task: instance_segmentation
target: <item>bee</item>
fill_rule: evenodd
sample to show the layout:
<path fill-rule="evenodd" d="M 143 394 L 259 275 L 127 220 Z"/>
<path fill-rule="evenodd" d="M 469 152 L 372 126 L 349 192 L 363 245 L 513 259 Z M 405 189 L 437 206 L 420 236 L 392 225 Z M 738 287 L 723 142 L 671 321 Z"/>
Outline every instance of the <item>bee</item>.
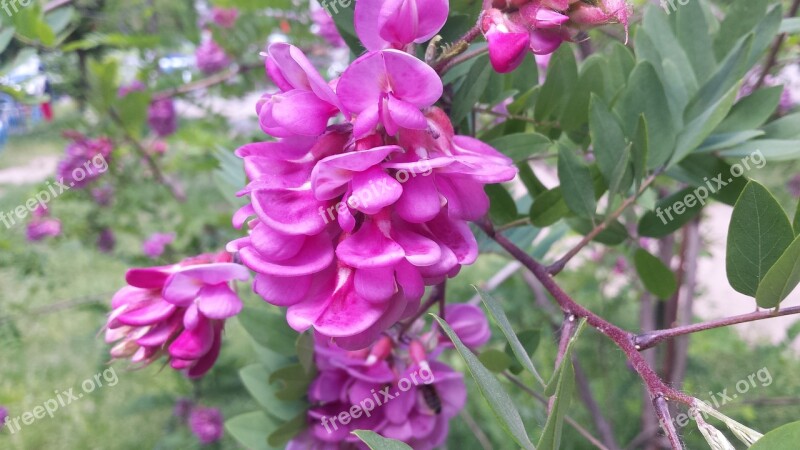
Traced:
<path fill-rule="evenodd" d="M 426 404 L 436 415 L 440 414 L 442 410 L 442 406 L 441 399 L 435 389 L 432 385 L 422 385 L 420 388 L 422 396 Z"/>

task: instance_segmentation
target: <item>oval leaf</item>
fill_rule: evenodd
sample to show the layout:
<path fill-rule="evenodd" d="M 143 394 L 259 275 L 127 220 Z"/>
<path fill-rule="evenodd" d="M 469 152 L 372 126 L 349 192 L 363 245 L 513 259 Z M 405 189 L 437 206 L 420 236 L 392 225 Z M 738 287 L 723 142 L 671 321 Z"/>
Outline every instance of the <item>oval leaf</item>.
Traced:
<path fill-rule="evenodd" d="M 759 285 L 756 294 L 757 305 L 764 308 L 773 308 L 778 306 L 796 287 L 800 282 L 800 236 L 795 240 L 767 273 L 763 280 Z"/>
<path fill-rule="evenodd" d="M 637 272 L 644 285 L 647 290 L 662 299 L 668 299 L 677 291 L 677 282 L 674 274 L 661 260 L 642 249 L 638 249 L 634 255 L 634 261 Z"/>

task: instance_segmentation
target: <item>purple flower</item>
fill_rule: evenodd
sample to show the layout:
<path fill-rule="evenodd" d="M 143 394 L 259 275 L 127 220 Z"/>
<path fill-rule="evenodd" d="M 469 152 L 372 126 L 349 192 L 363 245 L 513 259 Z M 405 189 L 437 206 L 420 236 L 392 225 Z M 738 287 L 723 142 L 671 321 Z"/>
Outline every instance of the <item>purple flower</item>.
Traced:
<path fill-rule="evenodd" d="M 6 418 L 8 417 L 9 413 L 7 408 L 3 406 L 0 406 L 0 430 L 5 424 Z"/>
<path fill-rule="evenodd" d="M 166 246 L 170 244 L 175 240 L 175 233 L 155 233 L 143 242 L 143 253 L 152 259 L 156 259 L 162 255 Z"/>
<path fill-rule="evenodd" d="M 142 82 L 138 80 L 134 80 L 134 81 L 127 85 L 120 86 L 118 90 L 118 97 L 121 98 L 125 97 L 129 94 L 133 92 L 141 92 L 146 90 L 146 86 Z"/>
<path fill-rule="evenodd" d="M 201 407 L 193 407 L 189 417 L 189 426 L 192 432 L 202 444 L 210 444 L 219 441 L 222 437 L 224 433 L 224 424 L 223 417 L 219 409 L 215 408 Z"/>
<path fill-rule="evenodd" d="M 310 6 L 311 18 L 314 23 L 312 30 L 313 32 L 321 37 L 333 47 L 345 47 L 346 43 L 339 32 L 332 17 L 315 1 L 311 1 Z"/>
<path fill-rule="evenodd" d="M 229 29 L 234 27 L 239 16 L 239 11 L 235 8 L 224 8 L 214 6 L 211 12 L 212 21 L 217 25 L 222 28 Z"/>
<path fill-rule="evenodd" d="M 203 41 L 203 42 L 196 50 L 195 54 L 197 65 L 201 72 L 208 74 L 213 74 L 223 69 L 231 63 L 230 59 L 222 48 L 210 38 Z"/>
<path fill-rule="evenodd" d="M 491 332 L 487 318 L 481 309 L 477 306 L 466 304 L 451 304 L 446 306 L 445 313 L 446 320 L 462 342 L 468 347 L 474 350 L 486 344 L 489 340 L 491 336 Z M 442 335 L 441 340 L 447 346 L 452 346 L 451 342 L 446 336 Z"/>
<path fill-rule="evenodd" d="M 448 0 L 360 0 L 356 2 L 355 17 L 355 28 L 358 36 L 367 50 L 373 51 L 391 48 L 402 49 L 412 43 L 424 43 L 436 35 L 446 22 L 449 11 Z"/>
<path fill-rule="evenodd" d="M 149 105 L 147 123 L 153 131 L 161 138 L 166 137 L 172 134 L 177 130 L 178 124 L 178 119 L 174 102 L 171 98 L 156 99 Z"/>
<path fill-rule="evenodd" d="M 115 191 L 113 185 L 108 184 L 104 186 L 92 189 L 91 193 L 92 197 L 99 206 L 109 206 L 112 202 Z"/>
<path fill-rule="evenodd" d="M 90 139 L 78 133 L 67 134 L 74 140 L 65 148 L 65 156 L 57 165 L 57 176 L 60 181 L 71 188 L 82 189 L 94 181 L 108 169 L 108 160 L 113 149 L 113 143 L 108 138 Z"/>
<path fill-rule="evenodd" d="M 173 410 L 173 415 L 178 418 L 184 420 L 188 418 L 191 411 L 194 406 L 194 402 L 189 398 L 181 397 L 176 400 Z"/>
<path fill-rule="evenodd" d="M 225 252 L 215 255 L 203 255 L 183 261 L 177 265 L 128 270 L 126 278 L 129 285 L 117 292 L 112 300 L 112 311 L 107 322 L 106 343 L 117 342 L 110 352 L 114 359 L 130 358 L 132 362 L 140 366 L 148 365 L 163 355 L 167 355 L 171 367 L 184 373 L 191 378 L 201 377 L 210 370 L 218 357 L 225 320 L 238 314 L 242 307 L 241 301 L 228 284 L 234 280 L 249 281 L 249 273 L 245 267 L 231 263 L 231 256 Z"/>
<path fill-rule="evenodd" d="M 800 198 L 800 174 L 796 174 L 787 184 L 787 187 L 791 195 L 796 198 Z"/>
<path fill-rule="evenodd" d="M 115 235 L 110 228 L 103 228 L 100 232 L 97 239 L 96 244 L 100 252 L 104 253 L 108 253 L 112 252 L 116 245 L 116 240 Z"/>
<path fill-rule="evenodd" d="M 56 237 L 60 235 L 62 231 L 62 226 L 60 220 L 53 218 L 35 218 L 28 223 L 26 231 L 26 237 L 28 241 L 33 242 L 41 241 L 49 237 Z"/>

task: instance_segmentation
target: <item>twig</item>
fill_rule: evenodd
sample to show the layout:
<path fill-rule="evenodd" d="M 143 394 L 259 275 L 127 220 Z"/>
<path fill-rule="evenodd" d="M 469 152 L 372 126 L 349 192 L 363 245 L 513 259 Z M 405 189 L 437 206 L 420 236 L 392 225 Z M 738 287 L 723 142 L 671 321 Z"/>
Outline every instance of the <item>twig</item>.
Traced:
<path fill-rule="evenodd" d="M 567 350 L 575 332 L 578 323 L 573 315 L 565 315 L 565 316 L 562 322 L 561 331 L 561 335 L 559 341 L 558 351 L 556 356 L 555 365 L 556 371 L 562 363 Z M 551 413 L 556 398 L 553 396 L 549 399 L 548 406 L 548 414 Z"/>
<path fill-rule="evenodd" d="M 653 347 L 666 340 L 681 336 L 699 332 L 738 324 L 791 315 L 800 314 L 800 306 L 795 306 L 777 310 L 772 310 L 758 311 L 751 313 L 684 326 L 661 330 L 647 332 L 634 337 L 633 340 L 638 350 L 645 350 Z"/>
<path fill-rule="evenodd" d="M 513 228 L 530 224 L 530 217 L 523 217 L 525 218 L 518 219 L 501 226 L 497 227 L 497 231 L 500 232 Z"/>
<path fill-rule="evenodd" d="M 582 250 L 587 245 L 602 232 L 615 220 L 623 214 L 625 210 L 635 202 L 638 198 L 655 180 L 660 173 L 658 170 L 644 181 L 637 192 L 628 198 L 611 214 L 600 224 L 591 231 L 574 247 L 570 250 L 560 259 L 551 265 L 546 269 L 549 274 L 555 275 L 562 271 L 568 262 Z"/>
<path fill-rule="evenodd" d="M 470 52 L 464 53 L 451 59 L 441 67 L 438 72 L 441 77 L 454 67 L 464 62 L 482 55 L 488 52 L 488 47 L 484 47 L 477 49 Z"/>
<path fill-rule="evenodd" d="M 558 122 L 538 121 L 532 118 L 525 116 L 511 114 L 495 111 L 489 108 L 476 107 L 472 110 L 482 113 L 492 115 L 498 117 L 507 119 L 523 121 L 529 123 L 539 126 L 559 126 Z"/>
<path fill-rule="evenodd" d="M 462 58 L 458 62 L 454 62 L 458 57 L 462 53 L 468 49 L 469 44 L 481 34 L 481 30 L 480 26 L 482 19 L 480 15 L 475 25 L 449 47 L 450 50 L 437 61 L 435 63 L 434 67 L 437 72 L 442 75 L 459 63 L 471 58 Z M 488 47 L 478 54 L 474 54 L 470 57 L 474 57 L 488 51 Z"/>
<path fill-rule="evenodd" d="M 259 66 L 255 65 L 241 65 L 213 75 L 207 78 L 202 79 L 192 83 L 189 83 L 179 87 L 165 90 L 154 94 L 152 99 L 157 100 L 174 97 L 179 95 L 183 95 L 198 90 L 206 89 L 218 84 L 222 84 L 239 75 L 247 72 Z"/>
<path fill-rule="evenodd" d="M 577 318 L 586 318 L 588 324 L 613 341 L 623 352 L 633 368 L 644 382 L 651 396 L 651 400 L 662 398 L 678 401 L 692 407 L 695 400 L 690 396 L 675 389 L 664 383 L 647 363 L 639 352 L 639 348 L 634 344 L 633 335 L 611 323 L 590 311 L 573 300 L 554 280 L 550 275 L 546 267 L 537 261 L 502 235 L 496 233 L 490 222 L 487 220 L 477 225 L 515 258 L 531 271 L 558 303 L 564 313 L 573 315 Z M 677 435 L 671 437 L 671 442 L 679 442 Z M 683 446 L 674 446 L 674 449 L 682 450 Z"/>
<path fill-rule="evenodd" d="M 653 401 L 654 406 L 660 419 L 660 424 L 666 435 L 673 449 L 682 449 L 683 447 L 676 429 L 671 417 L 667 400 L 664 396 L 658 395 Z"/>
<path fill-rule="evenodd" d="M 569 416 L 565 416 L 565 421 L 597 448 L 603 450 L 609 450 L 605 445 L 596 438 L 587 430 Z M 546 397 L 530 388 L 526 385 L 517 377 L 505 371 L 503 375 L 510 381 L 529 395 L 537 400 L 544 405 L 547 405 L 548 401 Z"/>
<path fill-rule="evenodd" d="M 492 446 L 486 435 L 474 419 L 467 410 L 466 407 L 459 412 L 459 414 L 478 441 L 484 450 L 493 450 Z"/>
<path fill-rule="evenodd" d="M 786 34 L 782 33 L 777 38 L 771 49 L 766 62 L 757 82 L 754 90 L 760 88 L 764 83 L 771 70 L 777 61 L 778 54 L 786 38 Z M 786 17 L 789 18 L 796 16 L 800 7 L 800 0 L 794 0 L 788 12 Z"/>

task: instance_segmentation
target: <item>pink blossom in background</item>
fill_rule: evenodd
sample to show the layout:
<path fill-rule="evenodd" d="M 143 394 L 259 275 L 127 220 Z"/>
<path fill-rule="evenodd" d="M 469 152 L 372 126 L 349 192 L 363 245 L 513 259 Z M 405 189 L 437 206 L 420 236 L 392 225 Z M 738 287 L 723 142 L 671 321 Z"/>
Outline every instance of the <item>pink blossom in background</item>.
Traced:
<path fill-rule="evenodd" d="M 140 80 L 135 80 L 130 83 L 131 84 L 120 86 L 118 90 L 118 97 L 121 98 L 125 97 L 129 94 L 133 92 L 141 92 L 146 90 L 146 86 Z"/>
<path fill-rule="evenodd" d="M 624 25 L 627 31 L 631 9 L 625 0 L 601 0 L 592 5 L 581 1 L 563 0 L 494 0 L 484 12 L 480 23 L 482 31 L 488 43 L 490 60 L 494 69 L 501 73 L 511 72 L 519 66 L 529 52 L 539 55 L 546 55 L 555 52 L 563 42 L 573 41 L 579 32 L 593 27 L 611 23 L 619 23 Z"/>
<path fill-rule="evenodd" d="M 151 259 L 155 259 L 159 257 L 163 254 L 165 247 L 173 242 L 175 238 L 175 233 L 154 233 L 143 242 L 143 253 Z"/>
<path fill-rule="evenodd" d="M 56 237 L 62 234 L 62 226 L 60 220 L 53 218 L 39 218 L 31 220 L 27 225 L 26 234 L 27 240 L 31 242 L 37 242 L 49 237 Z"/>
<path fill-rule="evenodd" d="M 337 48 L 346 46 L 346 44 L 335 24 L 332 17 L 326 11 L 316 0 L 312 0 L 310 3 L 310 13 L 313 24 L 311 31 L 321 37 L 332 46 Z"/>
<path fill-rule="evenodd" d="M 9 414 L 8 409 L 4 406 L 0 406 L 0 430 L 5 425 L 5 421 Z"/>
<path fill-rule="evenodd" d="M 192 408 L 188 419 L 189 427 L 192 432 L 202 444 L 210 444 L 219 441 L 222 437 L 224 433 L 224 420 L 221 411 L 216 408 L 201 407 L 197 406 Z"/>
<path fill-rule="evenodd" d="M 109 184 L 101 187 L 98 187 L 91 190 L 91 194 L 94 201 L 100 206 L 106 207 L 110 205 L 113 199 L 115 191 L 114 186 Z"/>
<path fill-rule="evenodd" d="M 107 321 L 106 342 L 115 344 L 111 351 L 112 359 L 129 359 L 137 368 L 146 366 L 165 355 L 171 367 L 186 374 L 190 378 L 201 377 L 210 370 L 218 357 L 225 320 L 238 314 L 243 304 L 229 284 L 234 280 L 249 281 L 249 272 L 245 267 L 231 263 L 231 256 L 224 252 L 217 254 L 206 254 L 184 260 L 176 265 L 128 270 L 126 277 L 128 285 L 117 292 L 112 300 L 112 311 Z"/>
<path fill-rule="evenodd" d="M 222 28 L 230 29 L 234 27 L 239 16 L 239 11 L 235 8 L 224 8 L 216 6 L 212 8 L 211 15 L 212 21 L 217 25 Z"/>
<path fill-rule="evenodd" d="M 188 419 L 189 415 L 191 411 L 194 406 L 194 402 L 190 398 L 182 397 L 177 399 L 173 408 L 173 415 L 178 418 L 184 420 Z"/>
<path fill-rule="evenodd" d="M 789 192 L 792 196 L 796 198 L 800 198 L 800 174 L 797 174 L 791 178 L 791 179 L 787 184 L 787 188 Z"/>
<path fill-rule="evenodd" d="M 213 74 L 225 68 L 231 64 L 231 61 L 223 49 L 209 37 L 204 39 L 200 46 L 196 50 L 195 54 L 197 66 L 200 71 L 206 74 Z"/>
<path fill-rule="evenodd" d="M 59 162 L 56 170 L 58 179 L 70 188 L 83 189 L 94 181 L 108 169 L 108 160 L 113 149 L 113 144 L 108 138 L 91 139 L 76 132 L 66 132 L 66 136 L 73 140 L 66 146 L 64 158 Z"/>
<path fill-rule="evenodd" d="M 156 135 L 162 138 L 174 134 L 178 127 L 178 118 L 175 107 L 174 101 L 170 98 L 156 99 L 151 103 L 148 109 L 147 123 Z"/>
<path fill-rule="evenodd" d="M 113 251 L 116 245 L 116 238 L 114 232 L 109 228 L 103 228 L 99 233 L 96 243 L 98 250 L 103 253 L 109 253 Z"/>
<path fill-rule="evenodd" d="M 478 253 L 477 243 L 466 221 L 482 218 L 490 206 L 483 185 L 512 180 L 517 173 L 512 161 L 489 146 L 473 138 L 455 135 L 447 114 L 432 106 L 443 92 L 440 78 L 429 66 L 412 56 L 394 49 L 369 52 L 357 60 L 336 80 L 326 83 L 298 47 L 276 43 L 270 47 L 266 70 L 281 92 L 265 95 L 257 107 L 263 131 L 281 140 L 249 144 L 236 151 L 251 182 L 239 195 L 249 195 L 251 202 L 233 216 L 236 228 L 248 225 L 249 235 L 230 243 L 227 249 L 238 253 L 243 263 L 257 273 L 253 290 L 270 303 L 287 308 L 287 322 L 299 332 L 312 328 L 348 350 L 369 347 L 389 326 L 416 313 L 426 285 L 435 285 L 457 274 L 461 265 L 474 263 Z"/>
<path fill-rule="evenodd" d="M 433 37 L 441 30 L 447 19 L 449 11 L 448 0 L 359 0 L 356 4 L 354 17 L 356 33 L 366 49 L 372 51 L 390 48 L 403 49 L 411 43 L 424 43 Z"/>

